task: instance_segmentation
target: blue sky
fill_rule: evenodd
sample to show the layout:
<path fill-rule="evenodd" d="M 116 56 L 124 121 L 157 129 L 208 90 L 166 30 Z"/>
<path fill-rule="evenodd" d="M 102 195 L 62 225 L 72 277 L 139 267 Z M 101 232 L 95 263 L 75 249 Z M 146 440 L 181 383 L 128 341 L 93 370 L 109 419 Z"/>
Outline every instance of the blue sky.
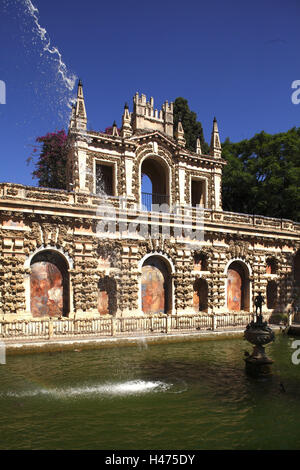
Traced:
<path fill-rule="evenodd" d="M 67 0 L 31 0 L 39 12 L 38 17 L 39 24 L 46 29 L 52 45 L 57 47 L 67 68 L 66 75 L 82 77 L 90 129 L 103 130 L 115 120 L 119 126 L 125 101 L 132 107 L 132 98 L 136 91 L 154 97 L 154 104 L 159 108 L 166 99 L 171 101 L 180 96 L 186 98 L 203 126 L 205 138 L 209 143 L 213 117 L 217 117 L 222 142 L 228 136 L 233 142 L 248 138 L 263 130 L 269 133 L 281 132 L 300 125 L 300 105 L 291 103 L 292 81 L 300 79 L 299 52 L 300 36 L 300 0 L 260 0 L 245 1 L 216 0 L 212 2 L 199 0 L 173 1 L 165 0 L 146 2 L 137 1 Z M 36 25 L 26 6 L 26 0 L 0 0 L 0 79 L 6 83 L 6 105 L 0 104 L 1 141 L 0 146 L 0 181 L 37 185 L 31 176 L 32 164 L 28 166 L 25 161 L 32 151 L 36 137 L 67 126 L 69 112 L 67 104 L 75 93 L 68 90 L 62 78 L 57 72 L 57 55 L 42 50 L 45 45 L 38 34 Z"/>

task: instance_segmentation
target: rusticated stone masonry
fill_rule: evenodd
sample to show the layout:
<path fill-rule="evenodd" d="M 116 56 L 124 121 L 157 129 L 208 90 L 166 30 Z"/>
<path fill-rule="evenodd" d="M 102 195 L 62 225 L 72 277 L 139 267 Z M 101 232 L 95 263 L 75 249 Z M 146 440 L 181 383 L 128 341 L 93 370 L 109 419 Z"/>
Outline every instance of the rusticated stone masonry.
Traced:
<path fill-rule="evenodd" d="M 135 95 L 133 113 L 125 106 L 121 132 L 114 131 L 113 135 L 87 130 L 87 119 L 81 82 L 78 90 L 77 105 L 73 109 L 69 132 L 69 149 L 67 165 L 67 191 L 0 183 L 0 316 L 8 320 L 61 315 L 73 318 L 140 316 L 147 312 L 180 315 L 208 313 L 228 314 L 242 304 L 245 315 L 254 312 L 254 298 L 261 291 L 266 300 L 263 311 L 267 315 L 286 312 L 294 305 L 300 306 L 300 224 L 292 221 L 247 214 L 240 214 L 222 211 L 222 170 L 226 162 L 222 159 L 219 133 L 217 123 L 213 122 L 212 142 L 209 155 L 202 154 L 199 147 L 193 152 L 185 147 L 184 128 L 173 134 L 173 104 L 166 102 L 159 113 L 154 110 L 152 99 L 148 104 L 145 95 Z M 151 198 L 170 202 L 170 212 L 158 212 L 151 207 L 141 208 L 143 171 L 148 172 L 156 189 Z M 188 227 L 198 228 L 197 198 L 204 215 L 203 238 L 195 240 L 186 234 L 179 238 L 177 229 L 182 227 L 184 213 Z M 95 194 L 97 164 L 112 168 L 107 173 L 112 191 L 108 194 Z M 102 217 L 99 207 L 106 203 L 113 210 L 111 217 L 116 229 L 114 233 L 97 230 Z M 134 223 L 136 227 L 135 232 L 125 236 L 119 227 Z M 141 226 L 146 227 L 148 235 L 141 233 Z M 202 183 L 192 185 L 197 180 Z"/>

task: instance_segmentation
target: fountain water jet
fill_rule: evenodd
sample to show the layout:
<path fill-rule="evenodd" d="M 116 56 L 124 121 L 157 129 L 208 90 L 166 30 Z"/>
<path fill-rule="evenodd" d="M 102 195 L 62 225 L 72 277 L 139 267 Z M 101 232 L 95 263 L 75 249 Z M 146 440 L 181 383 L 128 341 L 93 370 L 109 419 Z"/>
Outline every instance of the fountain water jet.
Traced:
<path fill-rule="evenodd" d="M 73 91 L 77 78 L 74 74 L 68 76 L 66 64 L 63 62 L 61 54 L 57 47 L 50 47 L 51 42 L 46 29 L 42 27 L 39 23 L 38 15 L 39 13 L 38 9 L 32 4 L 31 0 L 24 0 L 28 12 L 32 17 L 34 21 L 38 34 L 41 40 L 44 45 L 43 48 L 44 52 L 48 52 L 50 54 L 55 56 L 58 63 L 58 73 L 61 77 L 65 85 L 69 91 Z"/>

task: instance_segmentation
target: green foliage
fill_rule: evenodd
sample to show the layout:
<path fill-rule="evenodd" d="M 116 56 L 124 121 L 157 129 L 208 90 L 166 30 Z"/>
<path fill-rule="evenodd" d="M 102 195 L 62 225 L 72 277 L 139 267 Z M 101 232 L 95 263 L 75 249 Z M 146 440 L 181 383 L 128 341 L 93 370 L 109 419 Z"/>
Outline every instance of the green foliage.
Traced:
<path fill-rule="evenodd" d="M 300 128 L 293 128 L 286 132 L 273 135 L 268 134 L 263 131 L 250 139 L 234 143 L 227 138 L 222 145 L 222 156 L 227 162 L 223 171 L 223 183 L 222 187 L 223 201 L 223 208 L 228 211 L 263 215 L 271 217 L 290 219 L 300 222 Z M 68 149 L 67 136 L 63 130 L 37 138 L 36 142 L 42 145 L 34 149 L 33 154 L 28 160 L 38 157 L 32 177 L 38 179 L 39 186 L 57 189 L 66 189 L 66 166 Z M 200 136 L 202 150 L 203 154 L 209 154 L 209 147 L 204 139 L 202 125 L 197 120 L 196 113 L 190 111 L 187 100 L 180 97 L 174 101 L 174 130 L 176 131 L 180 115 L 185 133 L 186 148 L 195 152 L 197 136 Z"/>
<path fill-rule="evenodd" d="M 184 136 L 186 140 L 186 148 L 194 152 L 196 151 L 196 142 L 198 137 L 200 137 L 201 149 L 203 154 L 209 154 L 209 147 L 204 138 L 202 124 L 197 121 L 197 117 L 196 113 L 190 110 L 188 105 L 188 101 L 181 97 L 177 97 L 174 102 L 174 109 L 173 113 L 174 119 L 174 135 L 177 130 L 178 122 L 181 117 L 182 124 L 184 131 Z"/>
<path fill-rule="evenodd" d="M 35 169 L 32 174 L 33 178 L 38 179 L 38 183 L 40 187 L 44 187 L 56 189 L 66 189 L 66 169 L 68 148 L 67 141 L 67 136 L 64 130 L 53 132 L 37 138 L 36 142 L 41 145 L 40 147 L 36 146 L 33 151 L 33 155 L 27 160 L 29 161 L 38 155 L 38 159 L 35 165 Z"/>
<path fill-rule="evenodd" d="M 272 135 L 262 132 L 249 139 L 234 144 L 228 139 L 222 144 L 222 156 L 227 162 L 223 174 L 223 209 L 236 212 L 253 213 L 273 217 L 285 218 L 300 221 L 300 194 L 299 190 L 300 176 L 300 128 L 293 128 L 287 132 Z"/>

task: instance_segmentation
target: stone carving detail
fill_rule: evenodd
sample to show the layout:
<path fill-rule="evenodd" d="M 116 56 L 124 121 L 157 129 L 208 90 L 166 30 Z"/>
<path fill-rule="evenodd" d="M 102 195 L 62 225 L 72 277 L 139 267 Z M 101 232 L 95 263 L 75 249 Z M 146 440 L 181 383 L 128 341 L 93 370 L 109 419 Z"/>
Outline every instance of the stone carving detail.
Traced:
<path fill-rule="evenodd" d="M 97 240 L 96 243 L 96 254 L 97 258 L 99 258 L 108 259 L 109 263 L 110 263 L 111 267 L 119 269 L 121 269 L 122 263 L 121 255 L 122 247 L 121 243 L 117 241 L 113 243 L 109 240 Z"/>
<path fill-rule="evenodd" d="M 24 268 L 24 257 L 17 258 L 12 256 L 0 256 L 0 313 L 11 314 L 21 313 L 25 309 L 24 282 L 24 276 L 27 272 Z"/>
<path fill-rule="evenodd" d="M 98 302 L 98 285 L 99 277 L 96 272 L 97 266 L 97 261 L 92 259 L 89 260 L 78 261 L 74 269 L 70 271 L 71 276 L 71 280 L 73 287 L 74 307 L 76 311 L 92 311 L 97 312 Z"/>
<path fill-rule="evenodd" d="M 235 258 L 247 258 L 249 251 L 249 242 L 242 241 L 236 240 L 231 240 L 229 243 L 229 251 L 232 257 Z"/>

